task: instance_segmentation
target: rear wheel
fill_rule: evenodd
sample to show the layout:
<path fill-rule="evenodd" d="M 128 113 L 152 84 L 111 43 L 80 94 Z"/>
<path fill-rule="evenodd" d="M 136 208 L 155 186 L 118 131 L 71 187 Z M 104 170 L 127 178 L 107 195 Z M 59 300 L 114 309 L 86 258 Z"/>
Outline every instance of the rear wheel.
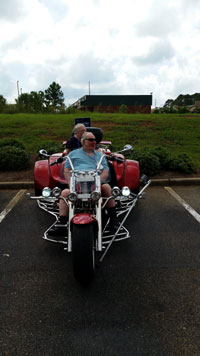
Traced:
<path fill-rule="evenodd" d="M 72 251 L 73 267 L 74 275 L 77 280 L 83 284 L 87 284 L 93 279 L 95 271 L 95 254 L 94 245 L 95 239 L 94 232 L 94 228 L 93 224 L 87 224 L 85 225 L 73 225 L 72 232 Z"/>

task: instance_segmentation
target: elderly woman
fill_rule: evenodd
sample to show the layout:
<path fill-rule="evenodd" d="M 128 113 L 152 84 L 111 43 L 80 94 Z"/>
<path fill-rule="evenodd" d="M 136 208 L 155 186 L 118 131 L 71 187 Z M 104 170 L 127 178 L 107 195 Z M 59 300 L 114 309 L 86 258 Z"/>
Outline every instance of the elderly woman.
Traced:
<path fill-rule="evenodd" d="M 75 125 L 72 132 L 73 136 L 67 141 L 66 146 L 66 154 L 67 154 L 71 151 L 76 149 L 82 147 L 81 140 L 81 138 L 83 134 L 86 130 L 86 128 L 84 124 L 78 124 L 76 125 Z"/>

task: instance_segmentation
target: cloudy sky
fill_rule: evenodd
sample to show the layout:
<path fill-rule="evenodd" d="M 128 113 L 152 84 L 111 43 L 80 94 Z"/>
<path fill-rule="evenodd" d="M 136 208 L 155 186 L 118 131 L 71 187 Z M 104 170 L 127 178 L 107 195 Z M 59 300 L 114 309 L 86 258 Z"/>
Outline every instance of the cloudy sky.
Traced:
<path fill-rule="evenodd" d="M 89 92 L 89 81 L 91 94 L 120 94 L 143 95 L 153 93 L 153 106 L 162 106 L 168 98 L 174 99 L 180 94 L 192 94 L 200 91 L 200 0 L 84 0 L 1 0 L 0 5 L 0 95 L 4 96 L 8 102 L 14 102 L 17 95 L 17 81 L 21 92 L 26 92 L 44 90 L 54 81 L 60 84 L 65 97 L 66 106 L 70 104 Z"/>

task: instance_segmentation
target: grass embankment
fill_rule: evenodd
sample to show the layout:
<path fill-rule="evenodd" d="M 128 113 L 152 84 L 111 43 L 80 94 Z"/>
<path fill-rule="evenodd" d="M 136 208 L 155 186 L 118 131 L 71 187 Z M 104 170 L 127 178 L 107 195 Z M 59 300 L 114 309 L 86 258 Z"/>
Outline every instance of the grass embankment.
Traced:
<path fill-rule="evenodd" d="M 99 127 L 103 129 L 105 140 L 111 140 L 113 144 L 113 150 L 117 150 L 122 148 L 124 144 L 128 143 L 133 145 L 137 149 L 146 147 L 151 148 L 157 146 L 161 146 L 166 149 L 169 153 L 177 154 L 186 153 L 191 157 L 198 170 L 200 167 L 200 146 L 199 142 L 200 136 L 200 114 L 153 114 L 149 115 L 137 114 L 120 114 L 90 113 L 78 113 L 74 114 L 0 114 L 0 138 L 18 138 L 24 143 L 26 150 L 30 153 L 32 157 L 36 157 L 39 148 L 42 148 L 45 141 L 54 141 L 61 145 L 62 141 L 70 137 L 75 118 L 82 117 L 91 117 L 92 126 Z"/>

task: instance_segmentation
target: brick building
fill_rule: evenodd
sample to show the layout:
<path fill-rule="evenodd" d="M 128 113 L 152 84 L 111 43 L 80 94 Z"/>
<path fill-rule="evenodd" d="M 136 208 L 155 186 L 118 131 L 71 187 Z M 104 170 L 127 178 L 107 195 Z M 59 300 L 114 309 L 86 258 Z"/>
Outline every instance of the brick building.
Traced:
<path fill-rule="evenodd" d="M 121 105 L 126 105 L 128 113 L 151 113 L 152 95 L 86 95 L 77 100 L 74 104 L 70 105 L 78 110 L 94 112 L 92 111 L 109 112 L 119 112 Z"/>

